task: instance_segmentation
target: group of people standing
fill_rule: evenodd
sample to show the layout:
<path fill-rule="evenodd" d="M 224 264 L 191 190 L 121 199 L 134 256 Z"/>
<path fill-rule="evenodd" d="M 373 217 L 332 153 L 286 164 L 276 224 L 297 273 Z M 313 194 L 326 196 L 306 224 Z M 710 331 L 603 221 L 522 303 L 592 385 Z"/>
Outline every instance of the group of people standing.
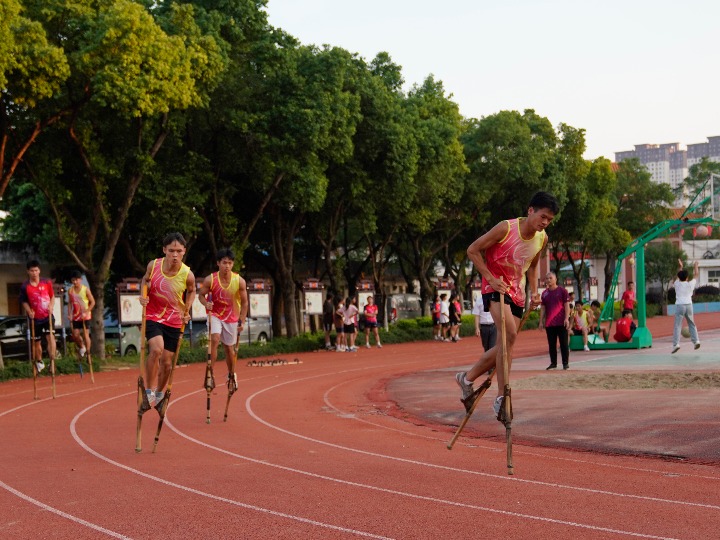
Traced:
<path fill-rule="evenodd" d="M 461 323 L 462 307 L 458 293 L 451 293 L 449 299 L 447 293 L 443 293 L 435 297 L 433 302 L 431 311 L 433 327 L 433 339 L 446 342 L 456 342 L 460 341 L 459 331 Z"/>
<path fill-rule="evenodd" d="M 323 326 L 326 350 L 334 350 L 338 352 L 358 352 L 356 344 L 357 338 L 359 332 L 360 312 L 357 306 L 357 297 L 351 296 L 344 299 L 341 295 L 334 299 L 333 294 L 328 294 L 323 306 Z M 365 336 L 365 348 L 371 348 L 369 334 L 373 333 L 376 347 L 382 348 L 378 328 L 378 306 L 374 303 L 374 296 L 368 296 L 362 313 Z M 333 347 L 331 340 L 331 332 L 334 327 L 336 334 L 336 343 Z"/>

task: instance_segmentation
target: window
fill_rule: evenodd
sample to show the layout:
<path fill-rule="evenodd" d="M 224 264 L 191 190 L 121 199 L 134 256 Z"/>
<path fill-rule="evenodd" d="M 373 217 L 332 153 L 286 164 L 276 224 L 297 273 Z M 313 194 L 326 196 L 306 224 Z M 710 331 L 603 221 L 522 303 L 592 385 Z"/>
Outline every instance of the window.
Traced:
<path fill-rule="evenodd" d="M 716 284 L 720 283 L 720 270 L 709 270 L 708 273 L 708 284 Z"/>

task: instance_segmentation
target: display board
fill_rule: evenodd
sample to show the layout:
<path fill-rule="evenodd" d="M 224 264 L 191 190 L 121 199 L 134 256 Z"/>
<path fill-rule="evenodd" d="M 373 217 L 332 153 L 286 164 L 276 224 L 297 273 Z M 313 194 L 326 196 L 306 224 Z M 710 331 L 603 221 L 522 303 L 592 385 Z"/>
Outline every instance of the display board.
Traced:
<path fill-rule="evenodd" d="M 248 292 L 249 300 L 249 315 L 253 317 L 271 317 L 270 300 L 270 295 L 265 292 L 260 293 Z"/>
<path fill-rule="evenodd" d="M 139 301 L 140 295 L 135 293 L 118 293 L 118 318 L 121 325 L 136 324 L 142 324 L 142 306 Z"/>
<path fill-rule="evenodd" d="M 323 311 L 323 295 L 322 291 L 318 290 L 304 290 L 305 308 L 306 314 L 311 315 L 322 315 Z"/>

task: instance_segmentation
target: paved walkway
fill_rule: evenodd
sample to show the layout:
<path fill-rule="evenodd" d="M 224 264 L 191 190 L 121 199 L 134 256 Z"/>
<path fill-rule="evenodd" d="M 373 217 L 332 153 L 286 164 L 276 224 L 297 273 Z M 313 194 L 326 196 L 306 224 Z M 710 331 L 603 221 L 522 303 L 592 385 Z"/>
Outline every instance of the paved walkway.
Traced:
<path fill-rule="evenodd" d="M 544 331 L 525 331 L 519 336 L 511 379 L 517 387 L 513 392 L 513 437 L 516 444 L 549 446 L 620 454 L 658 456 L 671 459 L 720 464 L 720 314 L 698 314 L 697 318 L 702 346 L 696 351 L 688 340 L 683 338 L 679 353 L 671 354 L 672 317 L 657 317 L 650 319 L 648 325 L 653 335 L 653 347 L 641 350 L 571 351 L 570 370 L 545 371 L 548 361 Z M 409 374 L 389 382 L 388 393 L 404 416 L 411 415 L 416 422 L 431 425 L 451 436 L 464 414 L 453 375 L 459 369 L 465 369 L 461 366 Z M 677 375 L 690 381 L 703 379 L 705 388 L 663 389 L 607 389 L 598 385 L 590 388 L 572 388 L 582 375 L 619 379 L 638 378 L 643 374 L 648 379 Z M 462 434 L 467 439 L 504 439 L 504 428 L 495 420 L 490 403 L 497 390 L 493 385 Z M 457 344 L 433 343 L 428 345 L 428 354 L 457 346 L 458 359 L 467 358 L 469 366 L 478 353 L 478 340 L 467 338 Z M 551 378 L 553 389 L 523 389 L 523 386 L 537 388 L 545 386 L 540 378 Z M 531 384 L 521 380 L 535 378 Z"/>

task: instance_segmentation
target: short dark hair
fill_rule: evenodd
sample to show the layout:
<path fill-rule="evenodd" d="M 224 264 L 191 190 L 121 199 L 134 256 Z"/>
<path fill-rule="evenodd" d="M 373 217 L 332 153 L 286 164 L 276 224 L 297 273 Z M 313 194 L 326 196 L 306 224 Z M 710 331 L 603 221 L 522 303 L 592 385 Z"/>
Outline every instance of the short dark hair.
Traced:
<path fill-rule="evenodd" d="M 70 278 L 73 279 L 81 279 L 82 277 L 82 273 L 78 270 L 74 270 L 71 274 Z"/>
<path fill-rule="evenodd" d="M 597 300 L 593 300 L 590 305 L 592 306 L 590 307 L 601 307 L 601 305 L 599 301 Z"/>
<path fill-rule="evenodd" d="M 182 245 L 183 247 L 187 248 L 187 243 L 181 233 L 177 232 L 173 232 L 168 234 L 164 237 L 162 245 L 165 247 L 176 241 Z"/>
<path fill-rule="evenodd" d="M 235 260 L 235 255 L 232 249 L 230 248 L 223 248 L 219 250 L 218 250 L 216 254 L 216 262 L 220 262 L 223 258 L 227 258 L 233 261 Z"/>
<path fill-rule="evenodd" d="M 681 281 L 687 281 L 687 280 L 689 276 L 688 272 L 685 270 L 680 270 L 677 274 L 678 279 Z"/>
<path fill-rule="evenodd" d="M 622 312 L 622 317 L 624 317 L 629 314 L 632 315 L 632 310 L 626 309 L 625 308 Z"/>
<path fill-rule="evenodd" d="M 579 300 L 576 300 L 575 305 L 576 306 L 583 306 L 583 301 L 581 299 L 577 299 Z"/>
<path fill-rule="evenodd" d="M 634 284 L 634 282 L 632 281 L 628 281 L 627 285 L 629 286 Z"/>
<path fill-rule="evenodd" d="M 545 208 L 556 214 L 559 212 L 560 208 L 557 199 L 552 195 L 546 192 L 540 191 L 534 194 L 527 208 L 532 208 L 536 211 Z"/>
<path fill-rule="evenodd" d="M 40 262 L 36 259 L 31 259 L 33 260 L 29 260 L 26 264 L 26 269 L 37 268 L 35 267 L 39 268 L 40 266 Z"/>

